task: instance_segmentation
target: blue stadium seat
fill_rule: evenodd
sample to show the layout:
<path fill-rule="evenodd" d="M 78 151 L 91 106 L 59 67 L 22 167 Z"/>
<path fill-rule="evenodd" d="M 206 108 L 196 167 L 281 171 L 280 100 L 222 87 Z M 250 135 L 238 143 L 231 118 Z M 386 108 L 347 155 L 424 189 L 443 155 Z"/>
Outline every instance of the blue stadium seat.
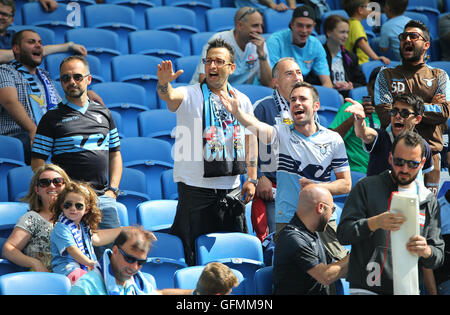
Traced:
<path fill-rule="evenodd" d="M 448 76 L 450 73 L 450 61 L 430 61 L 432 62 L 428 62 L 428 65 L 435 68 L 439 68 L 447 72 Z"/>
<path fill-rule="evenodd" d="M 29 206 L 27 203 L 17 202 L 0 202 L 0 237 L 7 239 L 11 233 L 19 218 L 25 214 L 29 210 Z"/>
<path fill-rule="evenodd" d="M 128 218 L 128 224 L 137 224 L 137 218 L 136 211 L 137 205 L 143 202 L 149 201 L 151 199 L 147 193 L 146 178 L 144 173 L 138 170 L 125 167 L 123 169 L 121 181 L 119 186 L 120 192 L 119 196 L 117 197 L 117 201 L 125 205 L 127 210 Z"/>
<path fill-rule="evenodd" d="M 187 267 L 185 262 L 183 245 L 181 239 L 174 235 L 164 233 L 154 232 L 154 233 L 158 241 L 153 242 L 148 253 L 147 263 L 143 265 L 142 270 L 151 274 L 154 276 L 158 288 L 173 288 L 174 284 L 174 275 L 177 270 Z"/>
<path fill-rule="evenodd" d="M 368 82 L 370 77 L 371 72 L 376 68 L 380 66 L 384 66 L 384 64 L 382 61 L 378 60 L 371 60 L 371 61 L 364 63 L 360 65 L 361 69 L 364 74 L 366 78 L 367 83 Z"/>
<path fill-rule="evenodd" d="M 25 29 L 31 29 L 37 32 L 40 36 L 42 40 L 43 45 L 50 45 L 55 44 L 55 33 L 53 30 L 46 27 L 42 27 L 31 25 L 12 25 L 7 29 L 10 30 L 14 30 L 18 32 Z"/>
<path fill-rule="evenodd" d="M 207 43 L 210 38 L 216 33 L 212 32 L 200 32 L 195 34 L 191 35 L 191 54 L 193 55 L 197 55 L 201 56 L 203 48 Z"/>
<path fill-rule="evenodd" d="M 129 226 L 128 209 L 127 211 L 127 206 L 120 202 L 116 202 L 117 206 L 118 214 L 121 227 L 122 226 Z"/>
<path fill-rule="evenodd" d="M 361 172 L 355 171 L 351 171 L 352 189 L 356 183 L 363 178 L 367 177 L 366 176 L 366 174 Z"/>
<path fill-rule="evenodd" d="M 363 95 L 364 96 L 369 96 L 366 85 L 361 87 L 356 87 L 349 91 L 349 97 L 355 100 L 362 100 Z"/>
<path fill-rule="evenodd" d="M 173 176 L 173 169 L 168 169 L 170 170 L 166 170 L 161 173 L 161 183 L 162 197 L 163 199 L 176 200 L 178 199 L 178 192 L 177 185 L 174 181 Z"/>
<path fill-rule="evenodd" d="M 88 28 L 78 28 L 80 29 L 71 30 L 66 32 L 66 41 L 72 41 L 85 46 L 89 54 L 91 54 L 98 57 L 102 63 L 103 73 L 103 77 L 107 82 L 111 80 L 111 73 L 110 64 L 111 58 L 120 55 L 119 36 L 114 32 L 106 29 Z"/>
<path fill-rule="evenodd" d="M 176 82 L 183 83 L 189 83 L 192 78 L 192 77 L 195 72 L 197 66 L 201 61 L 201 56 L 199 55 L 191 55 L 193 56 L 188 56 L 177 58 L 175 64 L 176 71 L 182 69 L 184 72 L 177 78 Z"/>
<path fill-rule="evenodd" d="M 122 118 L 119 112 L 113 111 L 111 111 L 112 116 L 117 129 L 118 130 L 119 138 L 123 138 L 124 137 L 123 132 L 122 122 Z"/>
<path fill-rule="evenodd" d="M 200 32 L 196 27 L 196 17 L 194 11 L 181 7 L 172 7 L 168 6 L 166 7 L 156 7 L 148 9 L 145 12 L 147 24 L 147 29 L 152 30 L 159 30 L 172 32 L 180 36 L 180 46 L 182 54 L 187 56 L 190 55 L 191 50 L 190 45 L 190 35 Z"/>
<path fill-rule="evenodd" d="M 105 29 L 113 31 L 119 35 L 119 51 L 123 54 L 129 54 L 128 41 L 128 34 L 137 30 L 138 29 L 135 24 L 135 13 L 133 9 L 123 6 L 112 4 L 103 4 L 101 5 L 94 5 L 86 7 L 84 11 L 85 15 L 86 27 Z"/>
<path fill-rule="evenodd" d="M 337 111 L 340 107 L 342 104 L 342 99 L 339 93 L 337 90 L 330 88 L 322 86 L 314 85 L 314 86 L 317 90 L 319 94 L 320 106 L 322 109 L 326 109 L 330 110 L 335 109 L 337 113 Z"/>
<path fill-rule="evenodd" d="M 161 172 L 165 170 L 173 168 L 173 160 L 171 154 L 172 147 L 168 142 L 158 139 L 143 137 L 130 137 L 121 140 L 121 149 L 124 166 L 140 170 L 146 175 L 147 185 L 147 192 L 152 200 L 162 199 L 161 186 Z"/>
<path fill-rule="evenodd" d="M 144 112 L 139 114 L 138 119 L 138 128 L 140 137 L 147 137 L 160 139 L 169 142 L 172 146 L 174 142 L 174 137 L 171 136 L 176 126 L 176 114 L 166 109 L 158 109 Z"/>
<path fill-rule="evenodd" d="M 417 6 L 415 6 L 410 3 L 408 5 L 407 10 L 403 13 L 409 17 L 408 12 L 413 12 L 420 13 L 427 16 L 429 22 L 427 25 L 432 39 L 437 38 L 439 37 L 438 32 L 438 24 L 440 12 L 437 8 L 434 8 L 430 6 L 428 6 L 428 1 L 426 5 L 422 4 Z"/>
<path fill-rule="evenodd" d="M 246 84 L 236 84 L 232 86 L 244 94 L 248 96 L 253 105 L 256 101 L 265 97 L 273 94 L 273 89 L 270 88 L 265 86 L 260 85 Z"/>
<path fill-rule="evenodd" d="M 109 0 L 105 0 L 105 3 L 119 5 L 128 7 L 134 10 L 135 14 L 135 23 L 136 27 L 140 30 L 145 30 L 146 28 L 145 14 L 145 10 L 149 8 L 162 5 L 162 0 Z"/>
<path fill-rule="evenodd" d="M 50 74 L 53 80 L 59 81 L 60 73 L 60 65 L 63 59 L 67 57 L 73 55 L 69 53 L 56 53 L 48 55 L 45 59 L 46 63 L 46 69 Z M 89 70 L 92 77 L 91 84 L 100 83 L 105 81 L 103 74 L 103 70 L 101 64 L 101 62 L 99 58 L 93 55 L 88 54 L 85 58 L 89 65 Z"/>
<path fill-rule="evenodd" d="M 147 230 L 164 232 L 168 232 L 174 220 L 176 212 L 178 201 L 174 200 L 152 200 L 147 202 L 142 203 L 137 206 L 137 220 L 138 224 L 143 226 Z"/>
<path fill-rule="evenodd" d="M 145 106 L 149 109 L 154 109 L 158 108 L 158 99 L 156 89 L 157 82 L 158 80 L 156 75 L 157 71 L 157 65 L 161 63 L 163 60 L 157 57 L 138 54 L 131 55 L 123 55 L 112 58 L 111 63 L 112 80 L 118 82 L 126 82 L 136 84 L 142 86 L 145 90 L 146 99 Z"/>
<path fill-rule="evenodd" d="M 82 17 L 81 10 L 77 11 L 75 10 L 66 10 L 70 7 L 60 5 L 53 12 L 46 12 L 44 10 L 39 2 L 31 2 L 23 4 L 22 8 L 22 17 L 24 25 L 34 25 L 49 28 L 55 32 L 55 43 L 64 43 L 64 33 L 69 30 L 84 26 L 84 22 Z"/>
<path fill-rule="evenodd" d="M 103 100 L 106 106 L 111 110 L 119 112 L 122 118 L 123 134 L 125 137 L 136 136 L 138 135 L 137 118 L 140 113 L 149 110 L 145 105 L 146 101 L 146 92 L 144 88 L 136 84 L 124 82 L 106 82 L 91 85 L 91 89 L 99 95 Z"/>
<path fill-rule="evenodd" d="M 264 32 L 267 33 L 272 33 L 285 29 L 289 28 L 289 21 L 291 20 L 292 16 L 292 11 L 288 10 L 281 12 L 271 9 L 266 9 L 263 16 L 264 22 Z"/>
<path fill-rule="evenodd" d="M 262 245 L 258 238 L 255 236 L 242 233 L 211 233 L 199 236 L 196 240 L 196 259 L 198 265 L 204 265 L 213 261 L 217 261 L 225 264 L 231 268 L 237 269 L 244 275 L 245 281 L 245 290 L 246 294 L 253 294 L 255 291 L 254 274 L 256 270 L 264 267 Z"/>
<path fill-rule="evenodd" d="M 205 19 L 206 11 L 215 7 L 220 7 L 219 1 L 215 0 L 201 0 L 197 1 L 183 0 L 164 0 L 165 6 L 174 6 L 186 8 L 191 10 L 195 13 L 196 17 L 196 23 L 195 25 L 198 30 L 202 32 L 206 30 L 206 26 Z"/>
<path fill-rule="evenodd" d="M 14 264 L 9 261 L 5 259 L 0 259 L 0 276 L 7 274 L 27 271 L 26 268 L 24 268 L 15 264 Z M 5 240 L 6 242 L 6 239 L 4 239 L 2 244 L 1 245 L 0 250 L 3 246 Z"/>
<path fill-rule="evenodd" d="M 323 27 L 324 22 L 328 16 L 329 17 L 331 15 L 339 15 L 344 17 L 348 19 L 349 17 L 346 11 L 342 9 L 338 9 L 336 10 L 332 10 L 324 13 L 321 17 L 320 33 L 323 34 L 324 34 Z"/>
<path fill-rule="evenodd" d="M 0 148 L 2 148 L 0 152 L 0 201 L 9 201 L 8 194 L 7 173 L 12 169 L 18 167 L 25 166 L 24 157 L 24 152 L 22 142 L 18 139 L 13 137 L 0 135 Z"/>
<path fill-rule="evenodd" d="M 449 188 L 450 190 L 450 181 L 445 181 L 442 185 L 438 192 L 438 194 L 437 198 L 439 198 L 445 195 L 445 194 L 448 190 Z"/>
<path fill-rule="evenodd" d="M 257 270 L 255 273 L 255 284 L 256 290 L 255 294 L 260 295 L 272 295 L 273 293 L 273 285 L 272 278 L 273 266 L 268 266 Z"/>
<path fill-rule="evenodd" d="M 206 30 L 209 32 L 218 32 L 226 30 L 230 30 L 234 28 L 234 17 L 238 9 L 236 8 L 224 7 L 220 7 L 222 8 L 217 8 L 211 9 L 206 12 Z"/>
<path fill-rule="evenodd" d="M 324 126 L 325 128 L 329 128 L 328 127 L 334 119 L 337 113 L 338 109 L 324 106 L 321 105 L 317 113 L 319 116 L 320 121 L 320 125 Z"/>
<path fill-rule="evenodd" d="M 16 167 L 9 170 L 7 174 L 8 196 L 8 201 L 18 201 L 25 196 L 29 189 L 29 185 L 34 173 L 33 172 L 30 166 L 19 166 L 21 167 Z"/>
<path fill-rule="evenodd" d="M 67 295 L 71 288 L 71 283 L 68 277 L 62 274 L 43 272 L 20 272 L 18 273 L 13 273 L 4 275 L 0 277 L 0 295 Z"/>
<path fill-rule="evenodd" d="M 201 274 L 206 266 L 191 266 L 193 267 L 188 267 L 178 270 L 175 274 L 174 280 L 175 288 L 184 289 L 189 289 L 194 290 L 196 287 Z M 241 295 L 246 294 L 246 292 L 243 284 L 244 278 L 243 274 L 239 270 L 231 269 L 238 279 L 240 285 L 232 289 L 232 295 Z"/>

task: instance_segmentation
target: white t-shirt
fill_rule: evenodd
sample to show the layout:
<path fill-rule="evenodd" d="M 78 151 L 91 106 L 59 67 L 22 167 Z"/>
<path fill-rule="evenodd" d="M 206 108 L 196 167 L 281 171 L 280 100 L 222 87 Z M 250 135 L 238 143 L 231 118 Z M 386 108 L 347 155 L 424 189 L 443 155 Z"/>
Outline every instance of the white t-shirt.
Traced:
<path fill-rule="evenodd" d="M 235 60 L 236 68 L 233 74 L 230 76 L 228 81 L 232 84 L 254 84 L 255 77 L 260 78 L 260 63 L 258 57 L 256 45 L 250 42 L 247 43 L 244 51 L 241 50 L 234 37 L 233 30 L 225 31 L 214 34 L 208 41 L 209 42 L 217 38 L 221 38 L 233 47 L 236 55 Z M 192 84 L 198 83 L 199 74 L 205 74 L 204 65 L 201 61 L 197 66 L 196 70 L 190 82 Z M 202 58 L 206 58 L 206 52 L 208 45 L 207 43 L 203 48 L 202 54 Z M 268 56 L 268 50 L 266 44 L 264 44 L 264 51 Z"/>
<path fill-rule="evenodd" d="M 173 149 L 174 163 L 174 182 L 182 182 L 188 185 L 197 187 L 219 189 L 231 189 L 240 185 L 240 176 L 225 176 L 209 178 L 204 178 L 203 149 L 203 94 L 199 83 L 193 85 L 183 86 L 177 88 L 184 94 L 183 100 L 176 112 L 177 117 L 176 138 Z M 237 90 L 235 91 L 241 107 L 244 111 L 253 115 L 253 107 L 248 97 Z"/>
<path fill-rule="evenodd" d="M 339 51 L 337 55 L 332 59 L 331 72 L 331 78 L 334 85 L 338 82 L 342 82 L 346 81 L 345 78 L 345 71 L 343 63 L 342 53 Z"/>

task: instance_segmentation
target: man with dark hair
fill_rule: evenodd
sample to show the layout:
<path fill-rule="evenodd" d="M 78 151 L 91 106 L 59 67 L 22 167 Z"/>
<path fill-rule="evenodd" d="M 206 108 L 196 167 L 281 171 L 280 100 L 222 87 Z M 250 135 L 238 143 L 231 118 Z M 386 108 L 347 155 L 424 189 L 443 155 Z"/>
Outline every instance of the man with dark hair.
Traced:
<path fill-rule="evenodd" d="M 178 186 L 178 201 L 177 212 L 170 232 L 180 237 L 183 241 L 186 259 L 188 265 L 195 265 L 194 242 L 199 235 L 219 231 L 245 231 L 247 227 L 243 223 L 245 215 L 240 204 L 235 211 L 231 211 L 230 195 L 238 195 L 241 175 L 247 170 L 248 176 L 241 193 L 246 203 L 253 199 L 257 182 L 257 141 L 224 107 L 221 95 L 226 94 L 239 102 L 246 113 L 253 116 L 253 108 L 248 97 L 232 87 L 228 81 L 236 66 L 233 62 L 234 50 L 225 40 L 217 39 L 209 43 L 206 56 L 202 61 L 205 65 L 205 83 L 173 88 L 170 84 L 184 71 L 180 70 L 174 73 L 171 61 L 162 61 L 157 70 L 158 81 L 157 90 L 159 97 L 166 102 L 168 109 L 176 113 L 177 117 L 176 140 L 174 146 L 174 180 Z"/>
<path fill-rule="evenodd" d="M 378 76 L 375 86 L 375 95 L 374 99 L 377 113 L 380 119 L 382 128 L 386 128 L 390 122 L 389 115 L 394 99 L 394 95 L 408 93 L 420 96 L 425 104 L 425 110 L 421 121 L 416 127 L 417 132 L 427 141 L 432 151 L 434 169 L 425 175 L 425 182 L 428 188 L 437 194 L 440 178 L 440 153 L 443 148 L 443 135 L 450 112 L 450 84 L 448 74 L 441 69 L 433 68 L 425 63 L 425 56 L 430 47 L 430 34 L 427 26 L 420 21 L 412 20 L 405 25 L 404 32 L 399 35 L 400 43 L 400 54 L 402 58 L 402 63 L 396 67 L 383 69 Z"/>
<path fill-rule="evenodd" d="M 234 28 L 231 30 L 223 31 L 215 34 L 209 39 L 209 43 L 219 37 L 232 46 L 237 56 L 233 62 L 236 64 L 236 68 L 229 78 L 230 84 L 253 84 L 256 77 L 263 86 L 271 86 L 271 76 L 270 78 L 271 68 L 268 56 L 268 52 L 264 37 L 262 36 L 263 30 L 263 15 L 254 8 L 248 7 L 243 7 L 236 11 L 234 19 Z M 192 78 L 191 83 L 203 82 L 205 75 L 204 64 L 200 61 Z M 202 58 L 206 58 L 206 51 L 208 44 L 203 47 Z"/>
<path fill-rule="evenodd" d="M 414 195 L 418 196 L 420 233 L 411 237 L 405 245 L 410 253 L 419 256 L 418 262 L 420 267 L 428 269 L 434 269 L 440 266 L 443 261 L 444 243 L 441 236 L 440 217 L 439 205 L 436 198 L 417 178 L 420 170 L 425 162 L 424 140 L 417 133 L 410 131 L 405 131 L 396 138 L 388 160 L 393 170 L 387 170 L 378 175 L 365 177 L 354 186 L 346 200 L 341 216 L 337 232 L 338 240 L 343 244 L 352 245 L 348 270 L 347 279 L 350 284 L 350 294 L 393 294 L 393 283 L 391 246 L 388 240 L 390 231 L 397 231 L 405 221 L 405 217 L 401 214 L 396 214 L 389 211 L 389 202 L 393 192 L 404 194 Z"/>
<path fill-rule="evenodd" d="M 146 274 L 140 272 L 143 265 L 147 260 L 147 255 L 151 245 L 156 239 L 154 234 L 139 227 L 129 226 L 131 227 L 124 227 L 115 241 L 112 250 L 105 251 L 102 258 L 93 270 L 81 277 L 72 287 L 70 293 L 72 295 L 155 295 L 159 294 L 170 295 L 176 295 L 191 294 L 193 290 L 171 289 L 157 290 L 152 284 Z"/>
<path fill-rule="evenodd" d="M 370 154 L 367 172 L 368 176 L 379 174 L 385 170 L 390 168 L 388 157 L 395 140 L 403 131 L 415 131 L 415 129 L 422 119 L 424 111 L 424 104 L 422 99 L 418 96 L 411 94 L 397 94 L 394 98 L 392 109 L 390 110 L 391 122 L 390 126 L 386 129 L 379 129 L 366 126 L 364 109 L 362 105 L 351 99 L 346 99 L 353 104 L 345 110 L 347 112 L 353 114 L 355 118 L 354 121 L 355 134 L 363 141 L 363 149 Z M 429 145 L 424 139 L 425 153 L 426 162 L 421 170 L 422 174 L 430 172 L 433 168 L 432 154 Z"/>

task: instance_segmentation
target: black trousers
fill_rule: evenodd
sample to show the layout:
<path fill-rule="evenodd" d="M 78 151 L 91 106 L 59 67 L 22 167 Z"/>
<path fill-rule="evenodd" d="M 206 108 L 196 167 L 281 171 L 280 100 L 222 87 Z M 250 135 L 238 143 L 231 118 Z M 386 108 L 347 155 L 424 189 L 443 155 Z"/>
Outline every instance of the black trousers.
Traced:
<path fill-rule="evenodd" d="M 222 224 L 215 211 L 218 201 L 233 189 L 212 189 L 190 186 L 183 183 L 178 183 L 178 203 L 176 215 L 169 233 L 180 237 L 183 243 L 186 263 L 190 266 L 196 265 L 195 252 L 195 241 L 198 236 L 209 233 L 224 231 Z"/>

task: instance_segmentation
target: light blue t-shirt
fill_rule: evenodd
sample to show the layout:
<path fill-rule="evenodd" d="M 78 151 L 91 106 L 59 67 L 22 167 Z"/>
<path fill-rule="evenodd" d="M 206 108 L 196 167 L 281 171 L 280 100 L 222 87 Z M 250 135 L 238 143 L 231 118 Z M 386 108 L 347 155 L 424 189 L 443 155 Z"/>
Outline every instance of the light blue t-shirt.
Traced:
<path fill-rule="evenodd" d="M 380 31 L 379 42 L 379 48 L 388 48 L 395 56 L 399 60 L 401 59 L 399 50 L 400 44 L 398 37 L 399 34 L 403 32 L 405 25 L 412 19 L 408 17 L 403 15 L 398 16 L 388 20 L 383 24 Z"/>
<path fill-rule="evenodd" d="M 304 47 L 300 48 L 300 47 L 292 43 L 292 32 L 289 28 L 272 34 L 266 42 L 268 47 L 270 62 L 273 66 L 280 58 L 287 57 L 292 57 L 296 60 L 300 67 L 304 78 L 312 69 L 316 75 L 330 75 L 329 67 L 327 62 L 325 49 L 317 38 L 313 36 L 309 36 Z"/>

